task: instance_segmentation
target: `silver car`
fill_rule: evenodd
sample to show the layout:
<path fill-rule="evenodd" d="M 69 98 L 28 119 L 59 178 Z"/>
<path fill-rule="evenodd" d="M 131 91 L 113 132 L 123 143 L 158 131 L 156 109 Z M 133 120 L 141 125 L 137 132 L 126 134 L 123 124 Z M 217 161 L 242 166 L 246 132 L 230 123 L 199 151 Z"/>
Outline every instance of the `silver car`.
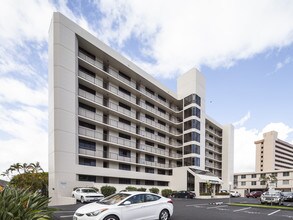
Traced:
<path fill-rule="evenodd" d="M 282 192 L 275 191 L 273 192 L 266 192 L 262 194 L 260 198 L 261 204 L 267 204 L 282 205 L 284 200 L 284 196 Z"/>

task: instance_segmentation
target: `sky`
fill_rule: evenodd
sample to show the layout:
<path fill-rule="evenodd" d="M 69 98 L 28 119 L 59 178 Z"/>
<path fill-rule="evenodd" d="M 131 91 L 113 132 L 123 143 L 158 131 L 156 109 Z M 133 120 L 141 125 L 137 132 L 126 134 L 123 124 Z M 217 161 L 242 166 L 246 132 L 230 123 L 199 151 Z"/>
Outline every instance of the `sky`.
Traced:
<path fill-rule="evenodd" d="M 0 173 L 4 172 L 11 164 L 38 161 L 44 169 L 48 170 L 48 34 L 50 22 L 53 11 L 59 11 L 136 64 L 172 90 L 176 92 L 176 77 L 194 67 L 203 73 L 206 79 L 206 110 L 208 115 L 220 123 L 234 125 L 234 172 L 255 171 L 255 148 L 254 141 L 261 139 L 264 132 L 274 130 L 278 132 L 280 138 L 293 144 L 293 0 L 187 0 L 183 2 L 178 0 L 131 0 L 62 0 L 58 1 L 38 0 L 5 0 L 1 3 L 0 13 Z"/>

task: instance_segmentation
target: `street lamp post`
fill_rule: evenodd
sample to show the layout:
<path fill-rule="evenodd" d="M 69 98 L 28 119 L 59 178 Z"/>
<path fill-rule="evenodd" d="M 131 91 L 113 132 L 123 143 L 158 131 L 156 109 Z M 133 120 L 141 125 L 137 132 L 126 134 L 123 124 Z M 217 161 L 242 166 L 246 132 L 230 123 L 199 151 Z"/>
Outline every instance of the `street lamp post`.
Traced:
<path fill-rule="evenodd" d="M 231 202 L 231 196 L 230 191 L 231 193 L 231 188 L 232 182 L 229 182 L 229 205 Z"/>

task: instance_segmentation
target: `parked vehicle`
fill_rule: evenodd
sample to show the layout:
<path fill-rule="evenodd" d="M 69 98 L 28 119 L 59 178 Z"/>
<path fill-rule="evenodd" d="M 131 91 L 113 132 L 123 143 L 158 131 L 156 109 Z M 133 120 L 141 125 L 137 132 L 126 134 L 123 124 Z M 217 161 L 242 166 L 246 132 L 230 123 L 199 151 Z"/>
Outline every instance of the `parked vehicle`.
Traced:
<path fill-rule="evenodd" d="M 177 198 L 187 198 L 192 199 L 196 197 L 196 194 L 194 192 L 188 191 L 177 191 L 179 192 L 174 192 L 172 195 L 172 197 Z"/>
<path fill-rule="evenodd" d="M 85 205 L 76 210 L 74 214 L 73 220 L 130 220 L 147 219 L 151 219 L 168 220 L 172 216 L 173 212 L 173 201 L 169 199 L 156 194 L 143 192 L 120 192 L 118 193 L 107 197 L 100 201 Z"/>
<path fill-rule="evenodd" d="M 293 201 L 293 192 L 283 192 L 284 197 L 284 201 L 291 202 Z"/>
<path fill-rule="evenodd" d="M 78 188 L 72 192 L 72 197 L 73 197 L 77 200 L 81 201 L 81 203 L 90 202 L 98 201 L 104 198 L 104 195 L 97 192 L 95 189 L 91 188 Z"/>
<path fill-rule="evenodd" d="M 269 191 L 264 193 L 263 193 L 260 198 L 261 204 L 270 204 L 279 205 L 283 204 L 284 198 L 284 197 L 283 193 L 278 191 L 270 192 Z"/>
<path fill-rule="evenodd" d="M 233 197 L 239 197 L 242 195 L 237 191 L 230 191 L 230 196 Z"/>
<path fill-rule="evenodd" d="M 248 198 L 252 197 L 250 198 L 256 198 L 260 197 L 263 193 L 262 191 L 253 191 L 251 192 L 246 194 L 246 197 Z"/>

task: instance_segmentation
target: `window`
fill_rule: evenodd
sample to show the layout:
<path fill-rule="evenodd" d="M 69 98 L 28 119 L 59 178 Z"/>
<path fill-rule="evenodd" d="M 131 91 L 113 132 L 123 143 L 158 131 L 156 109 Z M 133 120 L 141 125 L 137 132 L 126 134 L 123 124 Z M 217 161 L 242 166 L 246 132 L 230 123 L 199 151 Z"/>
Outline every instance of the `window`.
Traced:
<path fill-rule="evenodd" d="M 153 108 L 154 108 L 154 105 L 151 103 L 147 101 L 145 101 L 145 104 Z"/>
<path fill-rule="evenodd" d="M 160 120 L 158 120 L 158 123 L 164 126 L 166 126 L 166 123 Z"/>
<path fill-rule="evenodd" d="M 158 157 L 158 163 L 163 164 L 165 164 L 165 158 Z"/>
<path fill-rule="evenodd" d="M 131 156 L 131 151 L 129 150 L 119 148 L 119 156 L 128 157 L 130 158 Z"/>
<path fill-rule="evenodd" d="M 189 154 L 193 153 L 200 154 L 200 146 L 193 144 L 192 145 L 188 145 L 184 147 L 184 154 Z"/>
<path fill-rule="evenodd" d="M 145 195 L 141 194 L 137 195 L 135 195 L 131 197 L 128 199 L 126 200 L 128 201 L 132 202 L 130 203 L 133 204 L 143 203 L 145 200 Z"/>
<path fill-rule="evenodd" d="M 119 70 L 119 75 L 125 79 L 129 81 L 131 81 L 131 78 L 127 75 L 124 73 L 120 71 Z"/>
<path fill-rule="evenodd" d="M 195 119 L 191 119 L 191 120 L 184 122 L 184 130 L 189 130 L 187 129 L 195 128 L 199 130 L 200 130 L 200 123 L 199 121 Z"/>
<path fill-rule="evenodd" d="M 131 179 L 125 178 L 119 178 L 119 184 L 131 184 Z"/>
<path fill-rule="evenodd" d="M 283 185 L 289 185 L 289 180 L 283 180 Z"/>
<path fill-rule="evenodd" d="M 91 59 L 95 60 L 95 55 L 94 55 L 86 50 L 80 47 L 79 46 L 79 51 L 85 55 L 91 58 Z"/>
<path fill-rule="evenodd" d="M 241 179 L 246 179 L 246 175 L 241 175 Z"/>
<path fill-rule="evenodd" d="M 81 84 L 79 84 L 79 89 L 83 90 L 94 95 L 96 95 L 96 91 L 85 86 Z"/>
<path fill-rule="evenodd" d="M 165 98 L 162 96 L 158 94 L 158 98 L 163 101 L 166 102 L 166 98 Z"/>
<path fill-rule="evenodd" d="M 78 177 L 79 181 L 83 181 L 96 182 L 96 176 L 86 175 L 78 175 Z"/>
<path fill-rule="evenodd" d="M 150 162 L 154 162 L 154 156 L 146 154 L 145 156 L 145 160 Z"/>
<path fill-rule="evenodd" d="M 91 159 L 82 157 L 79 157 L 79 163 L 80 165 L 91 166 L 96 166 L 96 160 L 95 159 Z"/>
<path fill-rule="evenodd" d="M 289 176 L 289 172 L 283 172 L 283 176 Z"/>
<path fill-rule="evenodd" d="M 255 186 L 256 185 L 256 181 L 252 181 L 251 184 L 251 185 Z"/>
<path fill-rule="evenodd" d="M 131 125 L 131 122 L 122 118 L 119 117 L 119 122 L 129 125 Z"/>
<path fill-rule="evenodd" d="M 152 180 L 145 180 L 145 185 L 154 185 L 154 181 Z"/>
<path fill-rule="evenodd" d="M 156 201 L 160 199 L 160 197 L 155 195 L 150 194 L 146 194 L 145 197 L 145 202 L 149 202 Z"/>
<path fill-rule="evenodd" d="M 131 166 L 129 164 L 125 164 L 119 163 L 119 169 L 122 170 L 130 171 L 131 170 Z"/>
<path fill-rule="evenodd" d="M 85 140 L 79 139 L 79 147 L 80 149 L 84 149 L 94 151 L 96 151 L 96 143 L 94 142 L 89 141 Z"/>
<path fill-rule="evenodd" d="M 246 182 L 241 182 L 241 186 L 245 186 L 246 184 Z"/>
<path fill-rule="evenodd" d="M 119 86 L 119 91 L 129 96 L 131 96 L 131 93 L 127 90 Z"/>
<path fill-rule="evenodd" d="M 79 126 L 85 127 L 90 129 L 95 130 L 96 128 L 96 126 L 92 124 L 86 122 L 80 121 L 79 122 Z"/>
<path fill-rule="evenodd" d="M 200 109 L 196 107 L 192 107 L 187 109 L 184 111 L 184 118 L 187 118 L 191 116 L 197 116 L 199 119 L 201 114 L 200 111 Z"/>
<path fill-rule="evenodd" d="M 145 130 L 147 132 L 154 134 L 154 130 L 151 129 L 146 127 Z"/>
<path fill-rule="evenodd" d="M 195 157 L 192 157 L 188 158 L 184 158 L 184 166 L 200 166 L 200 158 L 197 157 L 193 158 Z"/>
<path fill-rule="evenodd" d="M 165 175 L 165 170 L 161 169 L 158 169 L 158 174 L 163 175 Z"/>
<path fill-rule="evenodd" d="M 79 66 L 79 70 L 88 75 L 95 78 L 95 73 L 94 73 L 91 71 L 81 66 Z"/>
<path fill-rule="evenodd" d="M 159 181 L 157 182 L 158 186 L 168 186 L 168 182 L 163 181 Z"/>
<path fill-rule="evenodd" d="M 256 174 L 252 174 L 251 177 L 252 178 L 256 178 L 257 175 Z"/>
<path fill-rule="evenodd" d="M 147 87 L 145 87 L 145 90 L 149 93 L 153 95 L 155 94 L 153 90 L 152 90 Z"/>
<path fill-rule="evenodd" d="M 119 106 L 130 111 L 131 111 L 131 107 L 123 103 L 119 102 Z"/>
<path fill-rule="evenodd" d="M 201 99 L 198 95 L 194 94 L 192 94 L 190 95 L 185 98 L 184 99 L 184 106 L 186 106 L 192 103 L 196 103 L 197 105 L 201 106 Z"/>
<path fill-rule="evenodd" d="M 164 114 L 166 114 L 166 111 L 158 107 L 158 111 Z"/>
<path fill-rule="evenodd" d="M 162 145 L 158 145 L 158 148 L 164 150 L 166 149 L 166 147 Z"/>
<path fill-rule="evenodd" d="M 154 143 L 149 141 L 145 141 L 145 144 L 150 146 L 154 146 Z"/>
<path fill-rule="evenodd" d="M 151 120 L 154 121 L 154 117 L 153 117 L 149 115 L 145 114 L 145 116 L 146 118 Z"/>
<path fill-rule="evenodd" d="M 261 180 L 260 185 L 265 185 L 266 183 L 266 181 L 262 181 Z"/>
<path fill-rule="evenodd" d="M 165 134 L 158 132 L 158 136 L 165 138 L 167 136 Z"/>
<path fill-rule="evenodd" d="M 122 138 L 130 140 L 131 138 L 131 136 L 130 135 L 122 134 L 124 133 L 119 133 L 119 137 Z"/>
<path fill-rule="evenodd" d="M 184 134 L 184 143 L 192 141 L 195 141 L 200 142 L 200 134 L 196 132 L 189 132 L 191 133 Z"/>
<path fill-rule="evenodd" d="M 96 112 L 96 109 L 93 107 L 80 102 L 79 103 L 79 107 L 80 107 L 87 110 L 92 112 Z"/>
<path fill-rule="evenodd" d="M 146 167 L 145 170 L 146 173 L 154 173 L 154 168 L 152 168 Z"/>

